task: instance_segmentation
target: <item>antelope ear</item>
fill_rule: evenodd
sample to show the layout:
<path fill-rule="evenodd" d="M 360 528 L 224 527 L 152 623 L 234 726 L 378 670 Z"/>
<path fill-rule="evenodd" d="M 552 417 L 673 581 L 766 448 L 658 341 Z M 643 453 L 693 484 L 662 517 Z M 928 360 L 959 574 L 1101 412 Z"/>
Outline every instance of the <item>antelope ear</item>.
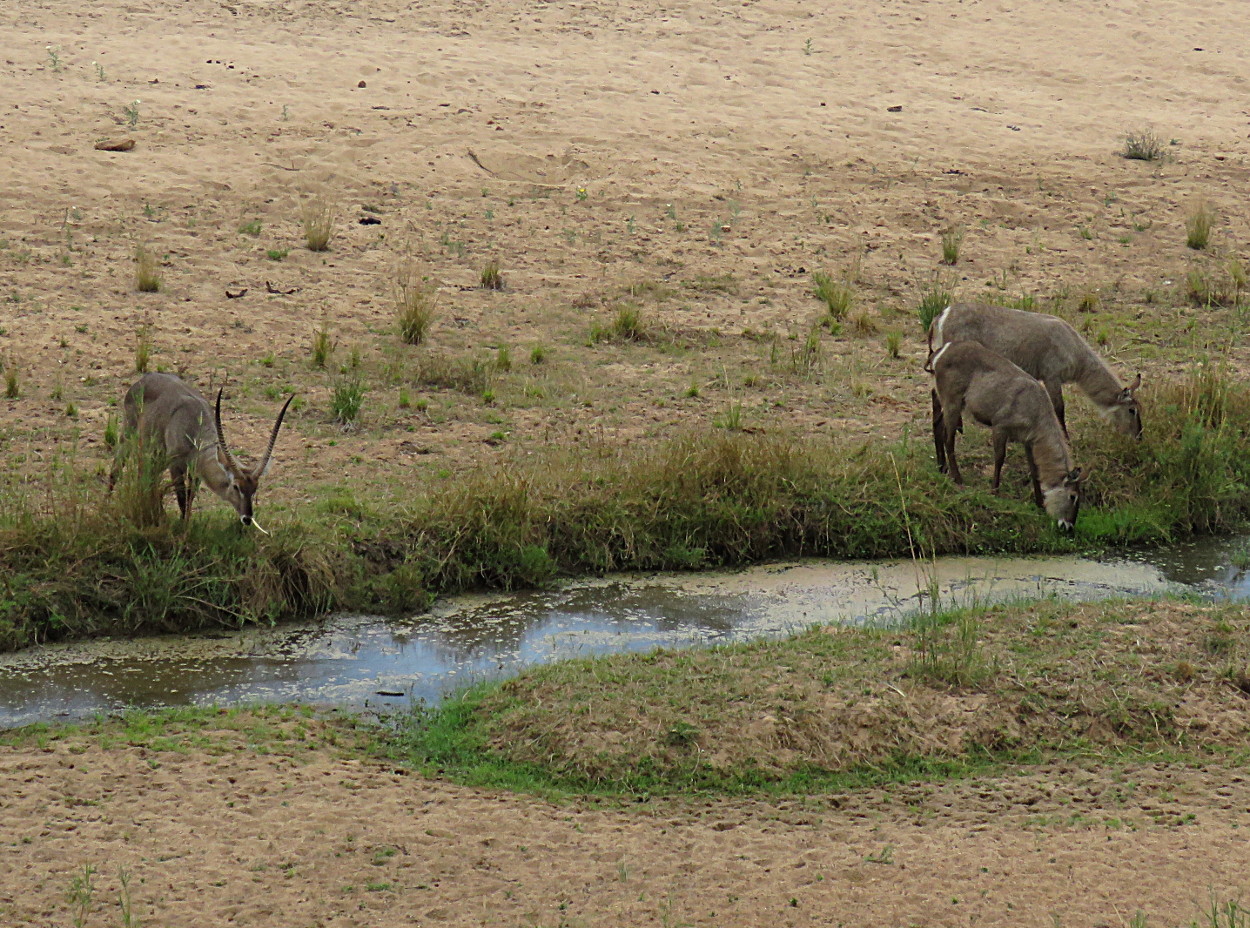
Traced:
<path fill-rule="evenodd" d="M 1083 468 L 1078 466 L 1068 473 L 1065 477 L 1065 484 L 1074 485 L 1082 483 L 1086 481 L 1092 471 L 1084 471 Z"/>
<path fill-rule="evenodd" d="M 1126 392 L 1131 394 L 1140 388 L 1142 380 L 1140 371 L 1136 376 L 1134 383 L 1126 389 Z"/>
<path fill-rule="evenodd" d="M 216 447 L 216 454 L 218 462 L 222 469 L 228 476 L 231 483 L 235 482 L 235 474 L 232 459 L 219 442 Z"/>

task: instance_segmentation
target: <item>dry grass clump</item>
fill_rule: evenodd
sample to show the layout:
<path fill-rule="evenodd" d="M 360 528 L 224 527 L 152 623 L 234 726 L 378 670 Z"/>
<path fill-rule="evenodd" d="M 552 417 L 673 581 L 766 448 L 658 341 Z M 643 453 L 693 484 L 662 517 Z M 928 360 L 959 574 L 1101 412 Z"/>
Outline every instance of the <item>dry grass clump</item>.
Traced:
<path fill-rule="evenodd" d="M 596 322 L 591 327 L 590 340 L 592 344 L 604 341 L 630 341 L 639 342 L 648 340 L 651 334 L 651 325 L 650 318 L 640 305 L 630 302 L 623 302 L 616 305 L 607 324 Z"/>
<path fill-rule="evenodd" d="M 861 336 L 869 336 L 879 332 L 879 323 L 867 309 L 854 312 L 848 320 L 848 326 L 853 334 Z"/>
<path fill-rule="evenodd" d="M 156 258 L 148 246 L 140 244 L 135 247 L 133 256 L 135 264 L 135 285 L 137 290 L 141 292 L 158 292 L 162 286 L 157 266 Z"/>
<path fill-rule="evenodd" d="M 168 463 L 162 442 L 145 442 L 137 432 L 127 432 L 121 436 L 115 448 L 113 468 L 110 480 L 110 499 L 116 513 L 127 523 L 137 528 L 150 528 L 163 524 L 165 520 L 164 498 L 172 486 L 167 470 Z"/>
<path fill-rule="evenodd" d="M 504 289 L 505 284 L 497 261 L 493 260 L 485 265 L 480 274 L 480 287 L 484 289 L 498 291 Z"/>
<path fill-rule="evenodd" d="M 319 327 L 313 331 L 309 350 L 312 366 L 325 369 L 329 358 L 336 346 L 328 321 L 323 320 Z"/>
<path fill-rule="evenodd" d="M 304 200 L 301 204 L 301 218 L 304 237 L 308 249 L 315 252 L 328 251 L 329 243 L 333 236 L 337 217 L 337 205 L 333 200 L 322 194 L 316 194 Z"/>
<path fill-rule="evenodd" d="M 4 396 L 8 399 L 16 399 L 20 397 L 21 393 L 18 368 L 11 358 L 6 361 L 0 357 L 0 368 L 3 372 L 5 381 Z"/>
<path fill-rule="evenodd" d="M 417 345 L 425 341 L 432 326 L 437 317 L 437 288 L 428 276 L 423 273 L 417 263 L 411 260 L 404 260 L 396 268 L 394 278 L 394 291 L 397 325 L 401 340 L 407 344 Z"/>
<path fill-rule="evenodd" d="M 447 356 L 439 354 L 422 355 L 417 361 L 414 376 L 415 383 L 425 387 L 439 389 L 450 389 L 470 395 L 479 396 L 490 391 L 497 373 L 500 369 L 500 355 L 492 358 L 469 356 Z"/>
<path fill-rule="evenodd" d="M 1214 208 L 1209 201 L 1204 199 L 1197 202 L 1189 214 L 1186 221 L 1186 244 L 1188 248 L 1195 250 L 1204 250 L 1209 243 L 1210 233 L 1216 217 Z"/>
<path fill-rule="evenodd" d="M 1185 291 L 1188 298 L 1199 307 L 1221 306 L 1235 307 L 1241 304 L 1241 295 L 1247 289 L 1247 275 L 1243 264 L 1236 257 L 1223 262 L 1209 263 L 1191 268 L 1186 277 Z"/>
<path fill-rule="evenodd" d="M 1145 128 L 1140 130 L 1126 134 L 1123 147 L 1120 152 L 1121 156 L 1130 160 L 1141 160 L 1149 162 L 1160 160 L 1164 157 L 1164 149 L 1163 144 L 1152 129 Z"/>
<path fill-rule="evenodd" d="M 962 226 L 952 226 L 941 232 L 942 263 L 949 266 L 957 265 L 961 245 L 966 232 Z"/>
<path fill-rule="evenodd" d="M 153 351 L 153 331 L 154 327 L 150 321 L 146 320 L 136 327 L 135 335 L 134 368 L 136 373 L 148 373 L 150 365 L 151 357 Z"/>

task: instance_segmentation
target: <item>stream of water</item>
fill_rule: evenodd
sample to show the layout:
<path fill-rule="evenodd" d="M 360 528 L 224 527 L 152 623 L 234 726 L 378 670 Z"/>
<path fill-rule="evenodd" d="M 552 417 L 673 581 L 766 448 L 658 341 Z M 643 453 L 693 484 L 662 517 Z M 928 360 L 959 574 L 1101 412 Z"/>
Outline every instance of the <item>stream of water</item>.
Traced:
<path fill-rule="evenodd" d="M 532 664 L 609 652 L 706 645 L 781 635 L 818 623 L 893 620 L 926 604 L 934 589 L 944 605 L 1051 596 L 1091 599 L 1188 591 L 1210 598 L 1245 598 L 1250 592 L 1247 573 L 1233 564 L 1245 540 L 1211 540 L 1101 560 L 1078 558 L 946 558 L 919 564 L 910 561 L 782 563 L 727 573 L 630 575 L 570 583 L 551 590 L 504 595 L 454 597 L 438 603 L 430 613 L 402 619 L 342 614 L 311 623 L 206 635 L 78 642 L 0 655 L 0 728 L 90 715 L 132 707 L 298 701 L 386 711 L 422 700 L 431 704 L 460 684 L 512 673 Z"/>

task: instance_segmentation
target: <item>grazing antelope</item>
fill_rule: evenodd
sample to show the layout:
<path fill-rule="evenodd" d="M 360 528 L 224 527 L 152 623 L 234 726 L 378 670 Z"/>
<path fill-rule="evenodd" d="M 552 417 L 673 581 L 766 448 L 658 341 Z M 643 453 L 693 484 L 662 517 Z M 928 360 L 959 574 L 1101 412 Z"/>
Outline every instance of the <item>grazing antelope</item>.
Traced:
<path fill-rule="evenodd" d="M 234 507 L 243 525 L 252 525 L 265 532 L 253 518 L 253 497 L 268 466 L 284 416 L 295 395 L 287 399 L 277 417 L 263 458 L 256 467 L 249 469 L 240 465 L 229 451 L 222 428 L 220 410 L 222 390 L 218 392 L 215 408 L 193 387 L 172 374 L 148 373 L 130 387 L 124 398 L 124 433 L 137 433 L 145 441 L 162 443 L 183 520 L 189 519 L 199 480 L 203 479 L 211 490 Z M 109 491 L 113 488 L 123 462 L 119 453 L 109 479 Z"/>
<path fill-rule="evenodd" d="M 994 451 L 993 490 L 998 491 L 1008 442 L 1023 443 L 1030 470 L 1035 503 L 1067 530 L 1074 528 L 1080 505 L 1082 469 L 1073 466 L 1069 446 L 1046 391 L 1042 384 L 1004 357 L 974 341 L 962 341 L 943 344 L 925 366 L 935 377 L 933 419 L 935 450 L 940 471 L 948 472 L 956 484 L 964 484 L 955 456 L 955 434 L 961 430 L 965 410 L 979 423 L 991 428 Z"/>
<path fill-rule="evenodd" d="M 956 303 L 947 307 L 934 321 L 929 330 L 930 356 L 945 344 L 962 341 L 975 341 L 998 353 L 1044 384 L 1063 431 L 1067 434 L 1062 386 L 1072 382 L 1086 394 L 1120 432 L 1138 439 L 1142 436 L 1141 410 L 1135 394 L 1141 383 L 1140 373 L 1131 386 L 1123 387 L 1109 367 L 1069 323 L 1054 316 L 977 303 Z"/>

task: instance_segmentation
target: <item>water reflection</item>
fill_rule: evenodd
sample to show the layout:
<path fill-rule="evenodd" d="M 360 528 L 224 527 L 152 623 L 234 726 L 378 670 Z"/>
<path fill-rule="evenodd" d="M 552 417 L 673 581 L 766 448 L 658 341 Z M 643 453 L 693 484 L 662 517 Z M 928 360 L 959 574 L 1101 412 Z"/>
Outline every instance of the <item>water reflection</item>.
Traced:
<path fill-rule="evenodd" d="M 842 563 L 818 562 L 772 565 L 736 573 L 649 576 L 586 581 L 553 590 L 504 596 L 465 596 L 439 603 L 430 614 L 402 620 L 346 615 L 307 625 L 192 638 L 174 636 L 133 641 L 99 641 L 34 649 L 0 657 L 0 727 L 96 713 L 124 707 L 293 700 L 364 707 L 403 706 L 414 700 L 433 702 L 460 683 L 509 674 L 531 664 L 608 652 L 705 645 L 783 634 L 820 622 L 888 620 L 915 609 L 936 593 L 947 604 L 1052 595 L 1085 599 L 1186 589 L 1217 597 L 1250 595 L 1246 573 L 1230 565 L 1241 544 L 1227 541 L 1182 546 L 1102 562 L 1077 558 L 1011 559 L 954 558 L 918 565 L 911 562 Z"/>

